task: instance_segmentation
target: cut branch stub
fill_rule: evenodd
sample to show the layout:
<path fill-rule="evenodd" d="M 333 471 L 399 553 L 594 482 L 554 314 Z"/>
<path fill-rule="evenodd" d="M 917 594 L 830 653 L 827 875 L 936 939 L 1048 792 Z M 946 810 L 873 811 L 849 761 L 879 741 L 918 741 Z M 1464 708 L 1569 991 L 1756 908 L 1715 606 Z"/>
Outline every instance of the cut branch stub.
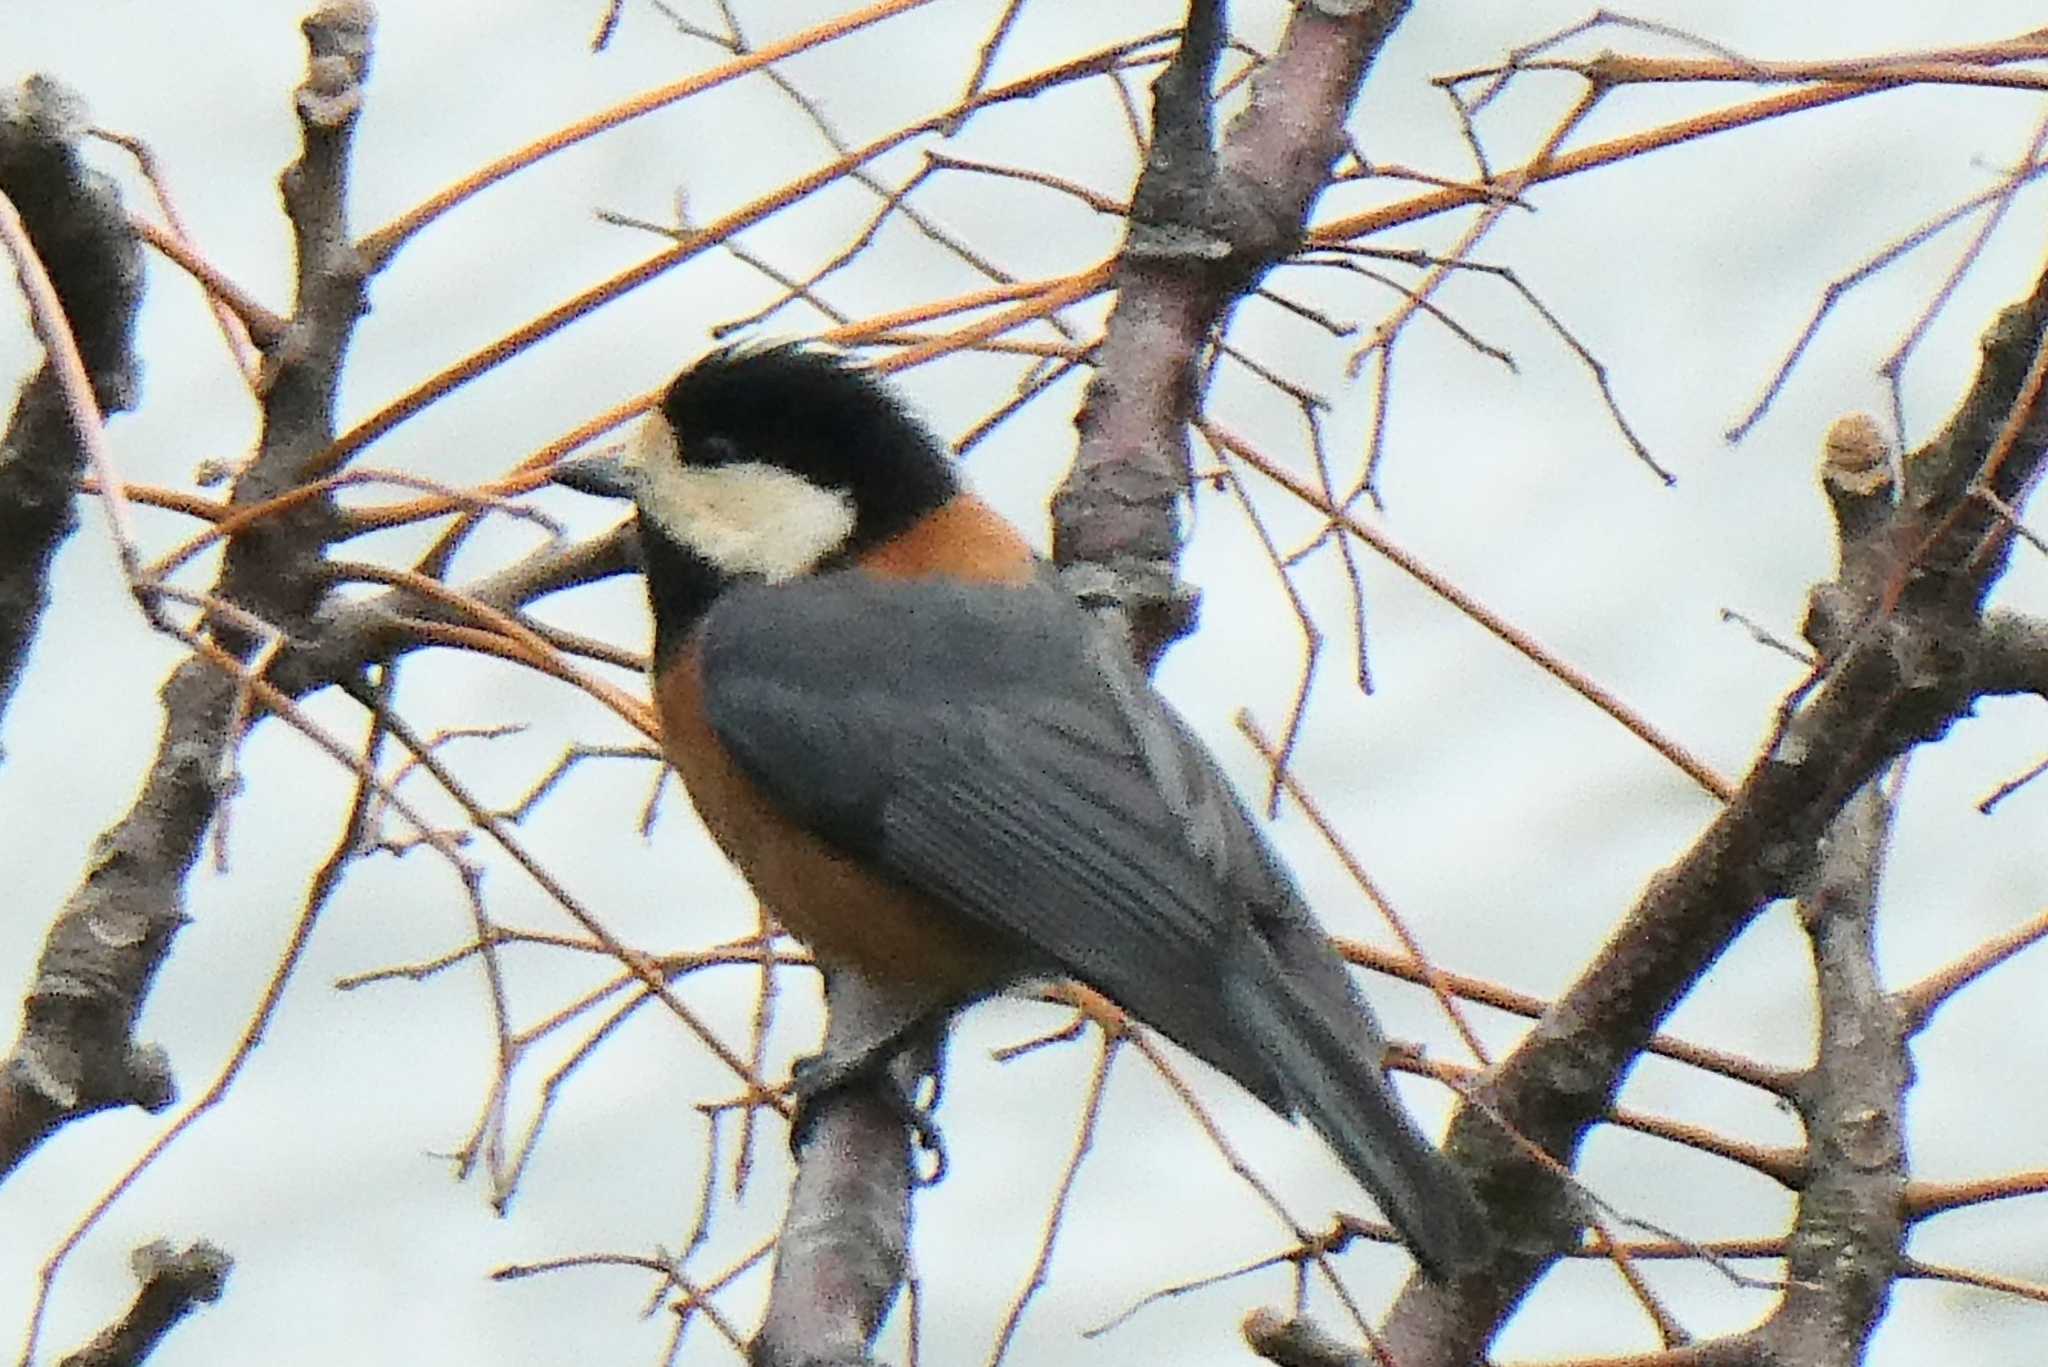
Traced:
<path fill-rule="evenodd" d="M 227 1254 L 209 1242 L 200 1241 L 179 1252 L 162 1240 L 139 1247 L 131 1257 L 131 1267 L 141 1287 L 126 1314 L 84 1347 L 61 1360 L 58 1367 L 133 1367 L 146 1359 L 173 1327 L 199 1306 L 219 1300 L 233 1265 Z"/>

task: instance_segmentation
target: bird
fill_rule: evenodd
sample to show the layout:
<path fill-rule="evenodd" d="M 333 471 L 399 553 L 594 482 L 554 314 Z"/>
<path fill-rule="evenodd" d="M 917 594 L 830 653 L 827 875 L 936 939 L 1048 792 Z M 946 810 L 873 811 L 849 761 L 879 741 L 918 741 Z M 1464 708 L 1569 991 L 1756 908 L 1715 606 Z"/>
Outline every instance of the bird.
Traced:
<path fill-rule="evenodd" d="M 810 1068 L 817 1086 L 882 1065 L 908 1038 L 974 1003 L 1032 981 L 1077 979 L 1233 1080 L 1278 1115 L 1306 1119 L 1372 1195 L 1428 1276 L 1451 1280 L 1484 1266 L 1497 1241 L 1469 1182 L 1418 1128 L 1386 1080 L 1384 1038 L 1347 969 L 1205 745 L 1161 696 L 1121 642 L 1063 589 L 1021 532 L 962 483 L 951 448 L 881 379 L 834 350 L 784 342 L 715 349 L 678 374 L 620 450 L 558 461 L 555 483 L 633 502 L 653 625 L 652 684 L 666 752 L 709 833 L 765 905 L 829 973 L 850 971 L 883 1006 L 875 1026 Z"/>

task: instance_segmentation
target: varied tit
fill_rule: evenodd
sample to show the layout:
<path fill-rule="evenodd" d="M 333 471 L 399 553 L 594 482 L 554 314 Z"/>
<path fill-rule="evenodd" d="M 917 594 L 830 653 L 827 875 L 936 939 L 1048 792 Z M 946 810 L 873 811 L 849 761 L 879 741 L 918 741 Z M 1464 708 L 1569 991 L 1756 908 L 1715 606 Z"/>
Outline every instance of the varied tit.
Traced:
<path fill-rule="evenodd" d="M 780 922 L 829 970 L 851 970 L 884 1006 L 879 1022 L 815 1074 L 843 1077 L 883 1061 L 914 1031 L 1024 979 L 1077 978 L 1232 1078 L 1279 1115 L 1305 1117 L 1372 1194 L 1431 1276 L 1456 1277 L 1487 1259 L 1494 1239 L 1467 1182 L 1411 1120 L 1384 1075 L 1385 1041 L 1347 970 L 1206 750 L 1117 643 L 1056 585 L 1020 533 L 959 483 L 950 449 L 877 380 L 829 353 L 786 345 L 716 351 L 678 376 L 623 456 L 564 461 L 555 478 L 582 491 L 630 497 L 635 505 L 655 634 L 653 683 L 667 752 L 710 833 Z"/>

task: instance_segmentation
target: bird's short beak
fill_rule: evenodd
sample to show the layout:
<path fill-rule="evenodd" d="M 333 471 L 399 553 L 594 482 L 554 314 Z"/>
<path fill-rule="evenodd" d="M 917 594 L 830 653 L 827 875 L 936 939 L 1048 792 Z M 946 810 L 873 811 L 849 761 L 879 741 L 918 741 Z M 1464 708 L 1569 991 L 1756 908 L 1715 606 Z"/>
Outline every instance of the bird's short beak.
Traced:
<path fill-rule="evenodd" d="M 621 458 L 621 447 L 603 449 L 591 454 L 560 460 L 550 469 L 550 477 L 553 482 L 588 495 L 633 500 L 639 491 L 638 472 Z"/>

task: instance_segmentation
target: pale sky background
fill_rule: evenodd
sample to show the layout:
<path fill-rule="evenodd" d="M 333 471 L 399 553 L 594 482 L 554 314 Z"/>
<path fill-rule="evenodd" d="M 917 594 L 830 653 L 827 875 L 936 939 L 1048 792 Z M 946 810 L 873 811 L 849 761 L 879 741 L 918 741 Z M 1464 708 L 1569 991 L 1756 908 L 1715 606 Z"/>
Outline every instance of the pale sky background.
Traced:
<path fill-rule="evenodd" d="M 1837 414 L 1886 403 L 1874 371 L 1955 258 L 1949 237 L 1848 298 L 1768 419 L 1739 447 L 1724 443 L 1830 280 L 2016 161 L 2042 112 L 2036 95 L 1942 89 L 1881 95 L 1535 190 L 1478 255 L 1512 265 L 1607 363 L 1625 411 L 1680 483 L 1668 491 L 1631 460 L 1583 368 L 1502 285 L 1456 281 L 1441 301 L 1520 363 L 1514 375 L 1419 321 L 1400 346 L 1383 484 L 1392 534 L 1731 776 L 1746 765 L 1796 667 L 1717 619 L 1724 606 L 1794 635 L 1808 585 L 1831 568 L 1831 528 L 1811 474 L 1821 433 Z M 448 872 L 422 855 L 361 863 L 327 913 L 278 1019 L 227 1106 L 202 1121 L 81 1246 L 56 1290 L 45 1360 L 73 1349 L 128 1302 L 127 1250 L 153 1237 L 214 1239 L 238 1259 L 225 1300 L 179 1326 L 155 1362 L 655 1363 L 668 1326 L 638 1318 L 650 1279 L 606 1269 L 496 1285 L 485 1274 L 504 1263 L 678 1244 L 693 1218 L 705 1153 L 694 1102 L 725 1087 L 663 1014 L 645 1011 L 574 1076 L 506 1219 L 436 1157 L 463 1141 L 489 1078 L 483 995 L 475 972 L 337 994 L 334 979 L 462 944 L 470 921 Z M 1298 767 L 1440 963 L 1546 995 L 1565 985 L 1641 888 L 1709 819 L 1712 804 L 1650 750 L 1380 562 L 1365 558 L 1376 694 L 1349 688 L 1341 577 L 1326 556 L 1300 577 L 1331 637 Z M 344 423 L 651 249 L 646 236 L 596 223 L 595 209 L 665 218 L 678 185 L 707 219 L 825 160 L 828 150 L 759 78 L 622 129 L 491 190 L 409 247 L 376 282 L 342 390 Z M 98 121 L 151 142 L 205 251 L 265 301 L 284 304 L 290 253 L 274 177 L 297 151 L 289 98 L 304 69 L 296 3 L 9 0 L 0 9 L 0 83 L 45 70 L 82 91 Z M 1138 1057 L 1124 1056 L 1051 1275 L 1012 1352 L 1019 1364 L 1241 1363 L 1241 1314 L 1288 1298 L 1286 1273 L 1269 1272 L 1155 1306 L 1106 1338 L 1080 1338 L 1151 1289 L 1226 1269 L 1286 1243 Z M 588 52 L 603 0 L 386 1 L 356 163 L 355 224 L 370 230 L 479 162 L 711 60 L 638 0 L 606 53 Z M 91 519 L 58 560 L 55 605 L 5 727 L 0 812 L 11 893 L 0 921 L 0 998 L 14 1001 L 92 837 L 125 807 L 160 720 L 154 691 L 177 652 L 150 636 L 117 586 L 108 543 Z M 1046 1007 L 984 1006 L 956 1034 L 943 1116 L 955 1170 L 916 1211 L 926 1363 L 979 1362 L 1030 1266 L 1094 1056 L 1092 1043 L 997 1065 L 988 1052 L 1062 1023 Z M 196 1096 L 242 1031 L 341 814 L 346 776 L 274 723 L 249 743 L 227 877 L 195 876 L 191 913 L 142 1023 Z M 1971 804 L 2048 749 L 2040 703 L 1998 702 L 1915 762 L 1887 882 L 1880 946 L 1888 982 L 1909 983 L 2048 901 L 2048 784 L 1981 818 Z M 675 369 L 775 288 L 726 256 L 707 256 L 525 354 L 377 444 L 363 461 L 473 482 Z M 2048 1166 L 2036 1007 L 2048 979 L 2038 950 L 1956 999 L 1915 1045 L 1914 1170 L 1948 1180 Z M 650 846 L 633 835 L 645 769 L 591 765 L 528 825 L 532 847 L 621 932 L 655 948 L 710 942 L 748 927 L 747 902 L 672 797 Z M 1261 770 L 1229 721 L 1240 704 L 1275 729 L 1294 686 L 1301 638 L 1234 503 L 1202 494 L 1187 569 L 1206 594 L 1202 632 L 1175 649 L 1159 677 L 1250 791 Z M 250 441 L 254 414 L 188 281 L 153 259 L 141 333 L 145 407 L 111 429 L 129 478 L 173 485 Z M 1420 0 L 1373 74 L 1353 128 L 1373 159 L 1468 175 L 1449 107 L 1427 83 L 1585 16 L 1579 0 Z M 416 726 L 519 721 L 527 733 L 448 752 L 479 793 L 511 801 L 571 742 L 628 739 L 607 713 L 537 675 L 423 655 L 405 668 L 401 705 Z M 1634 10 L 1762 58 L 1831 57 L 2003 37 L 2040 21 L 2037 6 L 1645 1 Z M 791 66 L 854 142 L 953 102 L 1000 4 L 945 0 Z M 168 1120 L 126 1111 L 70 1127 L 0 1190 L 0 1355 L 14 1353 L 38 1264 L 86 1206 Z M 1787 1200 L 1760 1180 L 1687 1150 L 1604 1129 L 1588 1145 L 1587 1180 L 1622 1208 L 1704 1239 L 1777 1231 Z M 1672 1022 L 1683 1035 L 1795 1065 L 1811 1048 L 1806 946 L 1782 907 L 1759 921 Z M 1942 421 L 1974 365 L 1976 334 L 2040 269 L 2047 190 L 2030 189 L 1905 376 L 1909 441 Z M 1051 169 L 1122 197 L 1135 169 L 1120 115 L 1102 85 L 976 118 L 947 151 Z M 1077 270 L 1113 247 L 1115 225 L 1042 193 L 959 176 L 919 202 L 1020 276 Z M 1870 1360 L 1986 1364 L 2036 1361 L 2048 1310 L 1944 1285 L 1904 1284 Z M 1557 1271 L 1497 1344 L 1502 1362 L 1654 1345 L 1609 1267 Z M 1217 1116 L 1308 1227 L 1362 1200 L 1320 1145 L 1204 1075 Z M 1036 535 L 1071 441 L 1074 380 L 972 455 L 970 477 Z M 1331 396 L 1334 458 L 1357 461 L 1368 395 L 1341 374 L 1347 346 L 1272 308 L 1251 308 L 1235 334 L 1265 362 Z M 997 81 L 1177 19 L 1177 6 L 1034 0 L 997 64 Z M 1942 1217 L 1914 1235 L 1915 1255 L 2048 1280 L 2039 1201 Z M 1797 1127 L 1747 1091 L 1652 1062 L 1632 1077 L 1624 1104 L 1786 1143 Z M 856 315 L 968 287 L 965 273 L 898 229 L 826 294 Z M 842 185 L 745 239 L 793 271 L 836 251 L 873 210 L 867 192 Z M 955 435 L 998 401 L 1019 367 L 970 358 L 908 376 L 914 400 Z M 774 1228 L 788 1175 L 778 1137 L 692 1267 L 711 1274 Z M 1387 939 L 1305 822 L 1289 814 L 1274 833 L 1332 929 Z M 1699 1267 L 1649 1270 L 1696 1335 L 1741 1327 L 1770 1303 Z M 1578 93 L 1553 76 L 1490 112 L 1481 131 L 1510 165 Z M 1590 141 L 1741 97 L 1735 89 L 1622 91 L 1579 136 Z M 1301 453 L 1299 416 L 1233 373 L 1213 411 L 1275 453 Z M 615 584 L 547 605 L 552 618 L 632 642 L 646 631 L 637 585 Z M 565 955 L 510 955 L 522 1023 L 574 997 L 591 971 Z M 1284 271 L 1278 288 L 1370 326 L 1392 297 L 1328 273 Z M 1393 1033 L 1457 1052 L 1419 993 L 1369 983 Z M 533 885 L 494 861 L 485 892 L 509 924 L 555 924 Z M 690 999 L 741 1039 L 752 991 L 740 972 L 695 984 Z M 1406 1260 L 1372 1248 L 1339 1260 L 1368 1309 L 1392 1294 Z M 810 24 L 838 5 L 741 3 L 756 41 Z M 1998 599 L 2048 612 L 2048 566 L 2023 551 Z M 10 384 L 37 359 L 18 309 L 0 309 L 0 377 Z M 478 536 L 458 568 L 477 573 L 529 544 L 519 525 Z M 814 1030 L 794 977 L 777 1035 L 782 1056 L 810 1047 Z M 1388 234 L 1388 246 L 1447 246 L 1463 218 Z M 758 1274 L 721 1304 L 751 1327 L 766 1279 Z M 1246 32 L 1270 41 L 1284 10 L 1237 5 Z M 700 1324 L 683 1361 L 733 1360 Z M 323 697 L 313 712 L 354 738 L 353 708 Z M 519 1074 L 522 1118 L 557 1050 Z M 564 496 L 555 510 L 595 531 L 604 511 Z M 182 535 L 177 518 L 143 515 L 151 546 Z M 1407 1094 L 1439 1126 L 1444 1094 L 1411 1083 Z M 1580 48 L 1669 49 L 1616 32 Z M 819 325 L 795 308 L 768 329 L 783 336 Z M 1269 502 L 1283 542 L 1311 524 Z M 121 156 L 93 152 L 144 203 Z M 882 164 L 899 180 L 930 138 Z M 1499 1047 L 1517 1023 L 1475 1013 Z M 350 553 L 403 555 L 417 535 Z M 901 1317 L 879 1351 L 902 1361 Z"/>

